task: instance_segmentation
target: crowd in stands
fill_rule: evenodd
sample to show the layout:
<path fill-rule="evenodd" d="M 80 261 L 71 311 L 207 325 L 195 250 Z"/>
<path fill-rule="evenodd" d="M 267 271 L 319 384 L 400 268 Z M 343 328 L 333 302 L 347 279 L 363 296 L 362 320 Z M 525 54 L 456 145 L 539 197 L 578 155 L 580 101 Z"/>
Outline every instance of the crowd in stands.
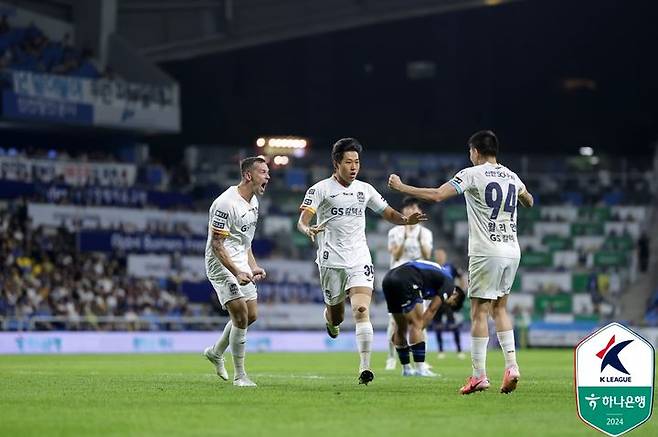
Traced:
<path fill-rule="evenodd" d="M 97 321 L 99 317 L 122 316 L 132 321 L 138 317 L 200 315 L 189 307 L 186 297 L 177 292 L 174 284 L 168 281 L 134 278 L 126 274 L 125 259 L 106 254 L 94 253 L 80 253 L 76 251 L 74 234 L 63 228 L 49 229 L 31 226 L 24 204 L 12 203 L 8 209 L 0 211 L 0 263 L 0 316 L 6 316 L 30 318 L 37 316 L 65 316 L 69 321 L 52 323 L 40 329 L 66 328 L 109 329 L 112 325 Z"/>
<path fill-rule="evenodd" d="M 103 77 L 112 78 L 113 74 L 111 69 L 107 68 L 101 73 L 94 60 L 92 52 L 88 49 L 79 50 L 72 45 L 70 33 L 65 34 L 61 41 L 51 41 L 38 26 L 33 23 L 26 27 L 13 27 L 6 14 L 0 18 L 0 70 L 6 68 L 33 72 L 75 76 L 93 79 Z"/>

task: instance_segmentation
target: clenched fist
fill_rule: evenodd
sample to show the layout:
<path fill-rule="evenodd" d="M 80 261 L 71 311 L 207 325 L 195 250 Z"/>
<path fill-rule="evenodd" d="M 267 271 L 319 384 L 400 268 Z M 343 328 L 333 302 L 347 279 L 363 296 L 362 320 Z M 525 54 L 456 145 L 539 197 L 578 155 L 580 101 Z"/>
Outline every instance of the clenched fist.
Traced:
<path fill-rule="evenodd" d="M 391 174 L 389 177 L 388 183 L 388 187 L 393 190 L 398 191 L 399 191 L 402 185 L 402 182 L 399 176 L 395 174 Z"/>

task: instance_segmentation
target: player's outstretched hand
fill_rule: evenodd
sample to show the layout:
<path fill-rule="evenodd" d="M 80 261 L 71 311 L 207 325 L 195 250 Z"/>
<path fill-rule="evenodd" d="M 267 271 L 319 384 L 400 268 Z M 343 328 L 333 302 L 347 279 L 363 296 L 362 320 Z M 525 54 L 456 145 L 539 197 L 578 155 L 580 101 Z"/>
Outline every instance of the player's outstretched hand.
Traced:
<path fill-rule="evenodd" d="M 315 242 L 315 238 L 317 234 L 324 231 L 324 226 L 318 225 L 314 226 L 309 226 L 306 234 L 311 240 L 311 241 Z"/>
<path fill-rule="evenodd" d="M 423 221 L 427 221 L 429 217 L 425 214 L 418 212 L 416 212 L 407 217 L 407 225 L 413 225 Z"/>
<path fill-rule="evenodd" d="M 236 278 L 241 286 L 245 285 L 253 281 L 253 278 L 251 273 L 245 272 L 239 272 L 239 273 Z"/>
<path fill-rule="evenodd" d="M 252 279 L 255 282 L 266 278 L 266 271 L 262 268 L 258 266 L 252 269 L 253 276 Z"/>
<path fill-rule="evenodd" d="M 388 187 L 393 190 L 398 191 L 399 191 L 402 185 L 402 182 L 400 178 L 397 174 L 391 174 L 389 177 L 388 183 Z"/>

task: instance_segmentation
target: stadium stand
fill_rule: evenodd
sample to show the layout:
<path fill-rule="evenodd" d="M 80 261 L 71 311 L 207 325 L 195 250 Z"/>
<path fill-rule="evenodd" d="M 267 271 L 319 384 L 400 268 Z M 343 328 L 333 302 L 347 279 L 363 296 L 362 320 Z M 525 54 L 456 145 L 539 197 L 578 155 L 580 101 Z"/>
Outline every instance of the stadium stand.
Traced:
<path fill-rule="evenodd" d="M 120 162 L 110 155 L 78 156 L 61 151 L 24 152 L 3 150 L 0 154 L 0 194 L 7 201 L 3 214 L 3 257 L 5 261 L 0 309 L 6 329 L 46 329 L 61 326 L 47 321 L 49 317 L 71 316 L 71 329 L 114 329 L 118 325 L 98 323 L 88 318 L 111 316 L 143 320 L 149 328 L 148 317 L 208 316 L 214 313 L 211 290 L 204 277 L 202 253 L 205 245 L 206 207 L 221 189 L 238 179 L 237 162 L 199 160 L 200 165 L 182 173 L 195 175 L 176 187 L 179 191 L 168 191 L 169 173 L 180 172 L 179 166 L 158 167 L 158 177 L 147 176 L 154 163 Z M 595 321 L 619 316 L 618 302 L 625 288 L 636 276 L 641 264 L 637 255 L 648 213 L 647 199 L 635 194 L 648 190 L 650 170 L 620 172 L 601 169 L 587 173 L 569 167 L 567 157 L 557 161 L 562 167 L 561 177 L 550 177 L 536 171 L 526 174 L 526 183 L 536 189 L 539 207 L 529 210 L 519 209 L 519 237 L 523 252 L 521 267 L 513 287 L 512 309 L 519 320 Z M 308 240 L 294 231 L 298 204 L 306 185 L 330 173 L 323 154 L 315 152 L 297 161 L 293 166 L 275 168 L 269 188 L 261 203 L 261 223 L 253 245 L 254 252 L 271 274 L 259 287 L 260 300 L 264 305 L 321 303 L 313 262 L 314 249 Z M 386 176 L 393 171 L 402 174 L 422 162 L 424 167 L 415 179 L 424 186 L 438 184 L 467 164 L 464 156 L 438 155 L 431 160 L 422 155 L 406 154 L 398 156 L 365 157 L 362 175 L 395 204 L 401 200 L 386 190 Z M 465 208 L 460 199 L 448 205 L 428 206 L 437 244 L 446 247 L 455 263 L 465 268 L 467 229 Z M 368 222 L 368 236 L 379 280 L 387 270 L 386 234 L 390 225 L 374 216 Z M 113 171 L 84 173 L 97 176 L 80 179 L 57 175 L 59 164 L 91 167 L 102 164 L 115 167 Z M 45 160 L 55 167 L 47 173 L 37 164 Z M 68 217 L 60 223 L 48 221 L 47 216 Z M 11 164 L 21 161 L 24 171 L 19 173 Z M 68 279 L 54 273 L 63 268 L 68 272 Z M 240 159 L 239 149 L 230 154 L 233 161 Z M 183 326 L 161 323 L 165 330 Z M 586 191 L 587 183 L 601 188 Z M 378 283 L 376 300 L 382 301 Z M 610 184 L 620 188 L 610 194 Z M 111 204 L 113 213 L 101 209 Z M 38 316 L 39 323 L 28 322 Z M 123 166 L 130 171 L 115 171 Z"/>
<path fill-rule="evenodd" d="M 66 33 L 61 41 L 53 41 L 34 23 L 27 27 L 14 27 L 6 14 L 0 17 L 0 69 L 11 69 L 41 73 L 50 73 L 95 79 L 104 76 L 100 73 L 92 54 L 91 50 L 87 49 L 80 50 L 73 47 L 70 35 Z M 111 69 L 104 69 L 108 78 L 111 74 Z"/>

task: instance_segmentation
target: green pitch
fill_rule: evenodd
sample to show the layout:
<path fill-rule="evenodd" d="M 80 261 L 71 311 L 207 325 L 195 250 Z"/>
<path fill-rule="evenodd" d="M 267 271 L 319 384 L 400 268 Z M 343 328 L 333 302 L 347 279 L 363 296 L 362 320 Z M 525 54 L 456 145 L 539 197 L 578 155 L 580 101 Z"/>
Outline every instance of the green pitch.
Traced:
<path fill-rule="evenodd" d="M 200 355 L 0 356 L 0 436 L 186 436 L 205 435 L 274 436 L 447 436 L 533 436 L 602 435 L 583 424 L 577 416 L 574 404 L 572 350 L 519 351 L 522 379 L 517 392 L 504 396 L 497 391 L 502 373 L 502 357 L 498 350 L 490 350 L 488 372 L 493 386 L 488 392 L 459 396 L 456 392 L 471 369 L 469 362 L 450 355 L 443 361 L 430 356 L 430 362 L 443 376 L 438 379 L 402 378 L 397 371 L 383 371 L 384 354 L 374 355 L 375 380 L 368 386 L 357 385 L 356 353 L 306 354 L 254 353 L 247 355 L 247 368 L 258 389 L 236 388 L 214 375 L 214 368 Z M 658 421 L 652 419 L 628 435 L 637 436 L 658 436 Z"/>

